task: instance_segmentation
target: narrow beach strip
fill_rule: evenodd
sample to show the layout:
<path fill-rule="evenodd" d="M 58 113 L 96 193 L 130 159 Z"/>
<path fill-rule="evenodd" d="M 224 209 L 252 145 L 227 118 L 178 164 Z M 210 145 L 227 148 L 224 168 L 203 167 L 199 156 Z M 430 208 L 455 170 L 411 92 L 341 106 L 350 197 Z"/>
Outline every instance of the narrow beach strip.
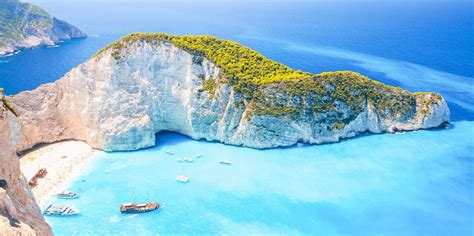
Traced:
<path fill-rule="evenodd" d="M 33 187 L 32 191 L 38 204 L 42 207 L 52 196 L 66 189 L 69 185 L 86 167 L 95 157 L 98 151 L 94 150 L 86 143 L 79 141 L 63 141 L 38 148 L 31 151 L 20 157 L 21 171 L 28 181 L 42 168 L 46 169 L 47 173 L 45 177 L 38 179 L 37 186 Z"/>

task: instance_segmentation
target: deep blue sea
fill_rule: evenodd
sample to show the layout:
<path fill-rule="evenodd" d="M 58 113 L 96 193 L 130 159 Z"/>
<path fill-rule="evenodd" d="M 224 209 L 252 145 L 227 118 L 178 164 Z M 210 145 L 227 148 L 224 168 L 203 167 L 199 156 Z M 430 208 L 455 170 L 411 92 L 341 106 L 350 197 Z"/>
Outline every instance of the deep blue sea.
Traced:
<path fill-rule="evenodd" d="M 210 2 L 188 3 L 66 3 L 59 1 L 39 4 L 52 14 L 76 25 L 91 36 L 86 39 L 67 41 L 56 47 L 43 47 L 23 51 L 13 56 L 0 57 L 0 87 L 5 87 L 8 94 L 14 94 L 58 79 L 72 68 L 83 62 L 101 48 L 128 33 L 138 31 L 165 32 L 175 34 L 209 34 L 239 42 L 259 51 L 268 57 L 297 69 L 314 73 L 336 70 L 351 70 L 358 71 L 374 79 L 412 91 L 437 91 L 447 99 L 452 115 L 452 124 L 447 129 L 395 134 L 371 135 L 348 140 L 337 144 L 297 147 L 260 151 L 192 140 L 179 134 L 167 133 L 158 134 L 157 147 L 136 152 L 116 153 L 102 153 L 69 188 L 83 195 L 80 199 L 68 202 L 82 211 L 82 215 L 71 219 L 47 218 L 57 235 L 85 234 L 92 235 L 136 234 L 143 235 L 168 234 L 198 234 L 265 235 L 269 234 L 292 235 L 304 234 L 337 235 L 342 234 L 373 235 L 470 235 L 474 234 L 474 69 L 474 18 L 472 1 L 447 1 L 334 2 L 264 3 Z M 139 201 L 155 200 L 165 206 L 156 212 L 140 215 L 119 215 L 118 206 L 134 198 Z M 174 178 L 183 171 L 192 179 L 188 184 L 178 184 Z M 200 154 L 204 156 L 192 163 L 180 163 L 175 159 Z M 218 165 L 220 159 L 231 159 L 232 166 Z M 163 152 L 168 149 L 175 150 L 175 156 Z"/>

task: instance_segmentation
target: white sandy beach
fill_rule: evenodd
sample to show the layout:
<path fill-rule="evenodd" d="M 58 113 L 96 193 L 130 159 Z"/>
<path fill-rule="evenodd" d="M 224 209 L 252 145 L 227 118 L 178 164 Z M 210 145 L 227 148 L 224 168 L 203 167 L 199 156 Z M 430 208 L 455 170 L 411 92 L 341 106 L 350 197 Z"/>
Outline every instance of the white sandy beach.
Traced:
<path fill-rule="evenodd" d="M 43 178 L 38 179 L 38 185 L 32 188 L 32 191 L 40 207 L 47 203 L 49 197 L 61 191 L 65 190 L 74 178 L 78 176 L 96 155 L 97 151 L 93 150 L 88 144 L 80 141 L 64 141 L 38 148 L 22 156 L 20 160 L 21 170 L 28 181 L 33 177 L 40 168 L 46 168 L 48 174 Z"/>

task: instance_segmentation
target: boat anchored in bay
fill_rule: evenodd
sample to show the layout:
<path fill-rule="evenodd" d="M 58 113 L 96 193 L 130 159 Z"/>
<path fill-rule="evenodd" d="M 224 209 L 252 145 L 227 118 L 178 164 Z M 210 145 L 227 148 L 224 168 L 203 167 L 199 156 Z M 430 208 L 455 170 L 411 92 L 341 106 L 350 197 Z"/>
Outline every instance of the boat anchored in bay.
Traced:
<path fill-rule="evenodd" d="M 189 182 L 189 177 L 185 176 L 184 174 L 184 170 L 183 166 L 181 166 L 182 172 L 182 174 L 177 176 L 176 177 L 176 181 L 183 183 L 185 183 Z"/>
<path fill-rule="evenodd" d="M 133 203 L 128 203 L 122 204 L 120 208 L 120 212 L 123 214 L 130 214 L 143 213 L 150 212 L 156 210 L 160 207 L 160 204 L 155 202 L 150 202 L 146 203 L 139 203 L 141 204 Z"/>
<path fill-rule="evenodd" d="M 43 213 L 44 215 L 53 216 L 71 216 L 80 214 L 80 211 L 77 209 L 72 207 L 59 205 L 50 204 L 44 209 Z"/>
<path fill-rule="evenodd" d="M 56 197 L 60 199 L 75 199 L 79 198 L 79 195 L 75 193 L 68 191 L 64 191 L 62 192 L 57 194 Z"/>
<path fill-rule="evenodd" d="M 222 164 L 227 165 L 231 165 L 231 162 L 227 160 L 220 160 L 219 163 Z"/>
<path fill-rule="evenodd" d="M 176 178 L 177 181 L 180 182 L 185 183 L 189 182 L 189 177 L 182 175 L 178 175 Z"/>

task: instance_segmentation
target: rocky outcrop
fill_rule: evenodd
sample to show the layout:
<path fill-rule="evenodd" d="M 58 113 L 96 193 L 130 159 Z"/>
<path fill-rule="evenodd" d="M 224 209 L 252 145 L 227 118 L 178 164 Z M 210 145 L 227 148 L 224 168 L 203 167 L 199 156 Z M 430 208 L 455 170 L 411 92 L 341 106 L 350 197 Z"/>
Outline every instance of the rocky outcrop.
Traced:
<path fill-rule="evenodd" d="M 23 136 L 18 150 L 24 150 L 40 143 L 48 143 L 66 139 L 84 140 L 94 147 L 108 151 L 134 150 L 155 145 L 155 133 L 162 131 L 175 131 L 193 138 L 257 148 L 269 148 L 294 145 L 298 142 L 314 144 L 334 142 L 365 132 L 379 133 L 432 128 L 449 121 L 449 110 L 444 99 L 439 95 L 432 93 L 409 93 L 400 89 L 388 87 L 353 72 L 340 72 L 324 73 L 311 78 L 316 89 L 308 90 L 297 83 L 292 87 L 286 82 L 265 84 L 253 98 L 247 99 L 229 81 L 222 68 L 205 57 L 201 57 L 169 42 L 138 40 L 121 47 L 120 57 L 114 48 L 107 48 L 83 64 L 75 68 L 55 83 L 43 85 L 33 91 L 24 92 L 10 98 L 21 115 Z M 346 88 L 343 83 L 353 83 L 358 81 L 353 88 Z M 298 92 L 290 92 L 296 88 Z"/>
<path fill-rule="evenodd" d="M 51 229 L 45 220 L 38 207 L 25 179 L 20 170 L 20 163 L 16 151 L 16 146 L 20 140 L 21 131 L 19 122 L 13 113 L 11 112 L 0 102 L 0 187 L 0 235 L 52 235 Z"/>
<path fill-rule="evenodd" d="M 24 48 L 30 48 L 43 45 L 54 45 L 63 40 L 86 37 L 86 35 L 74 26 L 68 23 L 50 16 L 47 12 L 40 8 L 31 4 L 19 2 L 18 0 L 0 0 L 0 56 L 12 53 Z"/>

